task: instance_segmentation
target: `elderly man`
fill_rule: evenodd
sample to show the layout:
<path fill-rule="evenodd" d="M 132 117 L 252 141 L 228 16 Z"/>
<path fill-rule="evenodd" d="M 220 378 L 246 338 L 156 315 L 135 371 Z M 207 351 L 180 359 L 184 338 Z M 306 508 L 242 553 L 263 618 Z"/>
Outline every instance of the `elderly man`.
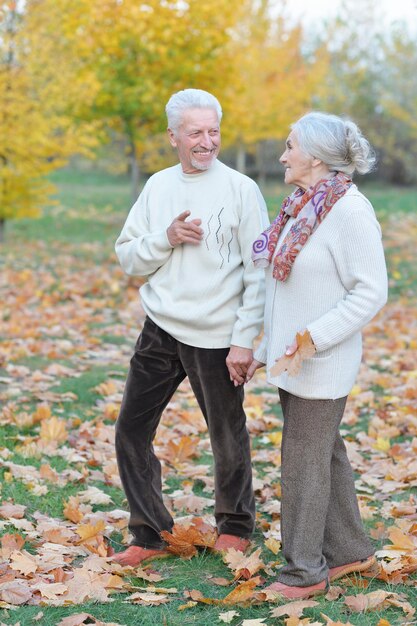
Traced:
<path fill-rule="evenodd" d="M 255 269 L 251 260 L 251 248 L 254 237 L 267 223 L 266 207 L 258 187 L 252 180 L 219 162 L 221 107 L 215 96 L 202 90 L 187 89 L 172 95 L 166 107 L 169 141 L 178 153 L 179 164 L 161 171 L 151 177 L 131 210 L 116 244 L 116 251 L 122 267 L 128 275 L 146 276 L 148 280 L 140 289 L 141 301 L 147 316 L 132 357 L 116 431 L 116 449 L 120 475 L 130 508 L 129 528 L 133 536 L 132 544 L 113 558 L 120 564 L 133 566 L 164 554 L 164 545 L 159 532 L 172 529 L 173 521 L 163 502 L 161 490 L 161 469 L 152 444 L 162 413 L 178 386 L 187 377 L 207 423 L 214 459 L 215 489 L 215 517 L 219 535 L 215 547 L 216 552 L 233 547 L 244 552 L 254 527 L 255 515 L 249 440 L 243 406 L 243 385 L 252 357 L 252 344 L 261 327 L 264 299 L 263 274 Z"/>

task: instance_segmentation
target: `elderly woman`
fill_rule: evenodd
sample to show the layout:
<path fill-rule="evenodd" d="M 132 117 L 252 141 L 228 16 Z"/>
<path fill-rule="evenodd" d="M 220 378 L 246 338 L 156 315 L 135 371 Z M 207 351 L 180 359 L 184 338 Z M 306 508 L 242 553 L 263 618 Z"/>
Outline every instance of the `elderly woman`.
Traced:
<path fill-rule="evenodd" d="M 270 588 L 286 598 L 304 598 L 325 593 L 329 583 L 349 573 L 375 569 L 376 563 L 372 545 L 364 531 L 355 492 L 353 474 L 339 429 L 348 394 L 354 382 L 361 360 L 361 330 L 387 301 L 387 276 L 380 229 L 371 204 L 352 182 L 351 177 L 356 170 L 360 175 L 371 170 L 374 160 L 370 146 L 354 123 L 329 114 L 314 112 L 304 116 L 293 125 L 280 160 L 285 168 L 285 182 L 297 188 L 284 200 L 280 213 L 271 226 L 253 243 L 254 264 L 266 267 L 267 289 L 263 340 L 247 375 L 248 381 L 257 368 L 266 363 L 269 382 L 278 387 L 284 417 L 281 478 L 282 495 L 281 522 L 283 554 L 287 562 Z M 273 363 L 283 354 L 303 357 L 300 346 L 310 348 L 310 358 L 304 358 L 297 376 L 285 371 L 277 375 Z M 304 342 L 295 341 L 297 333 L 304 336 Z"/>

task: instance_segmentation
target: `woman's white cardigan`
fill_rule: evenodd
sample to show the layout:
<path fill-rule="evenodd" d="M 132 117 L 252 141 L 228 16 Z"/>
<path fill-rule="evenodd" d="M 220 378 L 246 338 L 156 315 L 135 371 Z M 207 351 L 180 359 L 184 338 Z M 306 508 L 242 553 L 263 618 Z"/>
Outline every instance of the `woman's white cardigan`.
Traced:
<path fill-rule="evenodd" d="M 302 398 L 321 399 L 334 399 L 347 395 L 352 387 L 359 368 L 362 352 L 361 330 L 375 315 L 385 303 L 387 298 L 387 275 L 381 236 L 381 230 L 372 206 L 354 184 L 335 205 L 310 238 L 297 257 L 286 282 L 277 281 L 272 275 L 272 263 L 266 270 L 266 295 L 264 337 L 255 354 L 256 359 L 267 364 L 267 378 L 272 384 Z M 317 350 L 317 354 L 303 362 L 300 374 L 296 377 L 289 377 L 286 372 L 278 377 L 271 376 L 270 368 L 294 340 L 296 333 L 308 328 Z M 294 221 L 291 217 L 278 242 L 277 249 Z"/>

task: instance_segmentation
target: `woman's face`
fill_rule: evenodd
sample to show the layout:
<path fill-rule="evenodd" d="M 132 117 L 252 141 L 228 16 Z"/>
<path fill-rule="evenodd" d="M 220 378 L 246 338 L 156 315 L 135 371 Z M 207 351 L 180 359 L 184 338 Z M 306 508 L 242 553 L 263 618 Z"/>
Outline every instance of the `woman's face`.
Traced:
<path fill-rule="evenodd" d="M 294 185 L 300 187 L 304 190 L 311 186 L 313 177 L 313 164 L 314 158 L 308 155 L 302 151 L 299 145 L 294 129 L 289 135 L 286 141 L 286 148 L 279 161 L 285 166 L 285 183 Z"/>

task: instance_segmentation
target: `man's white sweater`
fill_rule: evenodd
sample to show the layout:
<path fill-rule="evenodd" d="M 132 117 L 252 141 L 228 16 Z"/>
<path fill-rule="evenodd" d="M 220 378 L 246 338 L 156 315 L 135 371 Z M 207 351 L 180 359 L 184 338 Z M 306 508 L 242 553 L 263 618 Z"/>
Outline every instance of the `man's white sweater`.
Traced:
<path fill-rule="evenodd" d="M 361 361 L 362 347 L 361 328 L 370 321 L 387 300 L 387 275 L 381 237 L 381 231 L 371 204 L 353 185 L 337 203 L 312 235 L 297 257 L 287 281 L 281 282 L 272 277 L 272 263 L 266 270 L 266 300 L 264 337 L 255 355 L 256 360 L 267 364 L 269 382 L 299 397 L 315 399 L 335 399 L 347 395 L 353 385 Z M 318 351 L 313 357 L 304 361 L 299 376 L 292 377 L 285 373 L 275 378 L 268 372 L 274 363 L 294 341 L 296 333 L 308 329 Z M 277 250 L 294 221 L 292 217 L 282 232 L 277 246 Z"/>
<path fill-rule="evenodd" d="M 195 174 L 185 174 L 180 165 L 165 169 L 153 175 L 147 182 L 137 201 L 132 208 L 116 244 L 116 253 L 126 274 L 145 276 L 149 279 L 140 289 L 142 306 L 149 317 L 159 326 L 182 343 L 201 348 L 224 348 L 233 345 L 250 348 L 262 325 L 264 302 L 264 271 L 254 268 L 251 258 L 252 243 L 257 235 L 268 223 L 266 206 L 258 187 L 254 181 L 216 160 L 208 170 Z M 201 218 L 204 235 L 200 245 L 183 244 L 174 248 L 169 244 L 166 229 L 178 215 L 187 210 L 191 212 L 189 219 Z"/>

